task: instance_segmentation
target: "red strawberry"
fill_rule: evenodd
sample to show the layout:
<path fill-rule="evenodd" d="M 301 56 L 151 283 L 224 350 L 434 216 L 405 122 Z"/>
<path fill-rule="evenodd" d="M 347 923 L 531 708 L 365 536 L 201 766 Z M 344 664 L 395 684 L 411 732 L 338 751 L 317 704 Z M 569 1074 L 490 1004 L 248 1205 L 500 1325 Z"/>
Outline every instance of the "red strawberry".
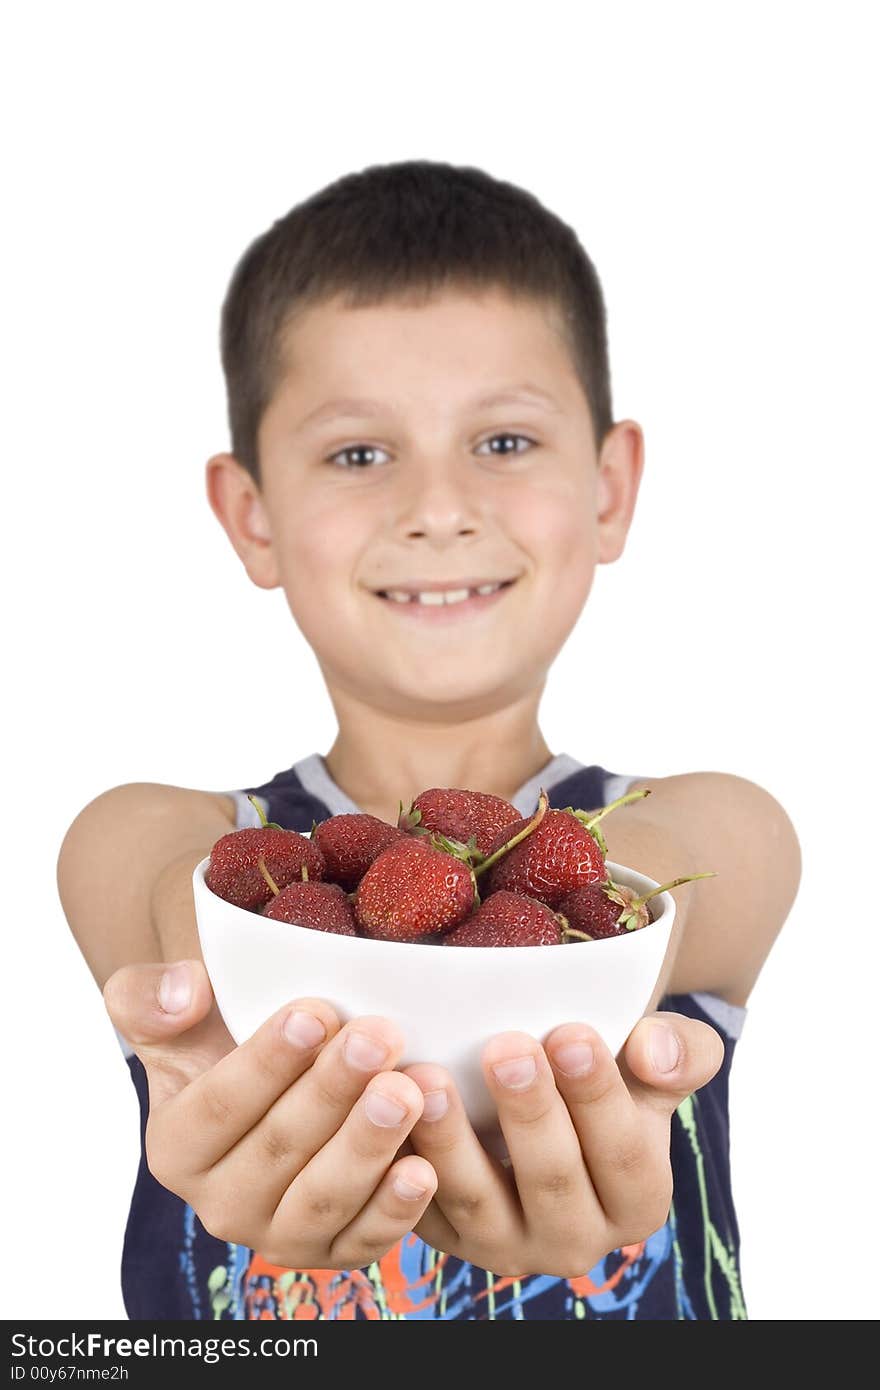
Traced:
<path fill-rule="evenodd" d="M 615 807 L 647 795 L 645 790 L 627 794 L 594 813 L 569 808 L 548 810 L 546 793 L 541 789 L 537 814 L 501 832 L 486 861 L 476 866 L 477 875 L 488 871 L 483 890 L 488 894 L 504 889 L 535 897 L 555 909 L 565 894 L 587 883 L 604 880 L 607 876 L 604 859 L 605 843 L 597 823 Z"/>
<path fill-rule="evenodd" d="M 433 788 L 422 792 L 412 801 L 409 812 L 404 813 L 401 802 L 398 824 L 404 831 L 419 835 L 434 831 L 464 848 L 479 850 L 479 856 L 487 855 L 491 844 L 496 843 L 500 832 L 520 820 L 519 812 L 510 802 L 492 794 L 469 790 L 448 788 Z"/>
<path fill-rule="evenodd" d="M 478 909 L 442 938 L 442 945 L 491 947 L 500 946 L 530 946 L 560 944 L 563 940 L 563 928 L 566 921 L 555 914 L 543 903 L 534 898 L 502 889 L 489 895 Z"/>
<path fill-rule="evenodd" d="M 325 882 L 293 881 L 280 891 L 268 905 L 263 915 L 268 918 L 332 933 L 353 936 L 358 935 L 352 904 L 347 894 L 338 884 Z"/>
<path fill-rule="evenodd" d="M 559 904 L 559 909 L 575 929 L 594 940 L 623 935 L 647 925 L 651 919 L 647 903 L 649 899 L 660 893 L 690 881 L 715 875 L 714 871 L 679 878 L 638 897 L 633 890 L 610 879 L 582 886 L 565 895 Z"/>
<path fill-rule="evenodd" d="M 556 907 L 564 895 L 578 885 L 604 879 L 606 871 L 601 849 L 587 828 L 569 811 L 548 810 L 541 823 L 528 837 L 492 864 L 483 889 L 485 895 L 504 889 L 539 899 L 550 907 Z M 526 820 L 517 827 L 510 827 L 515 831 L 528 825 Z"/>
<path fill-rule="evenodd" d="M 479 903 L 473 871 L 456 855 L 432 847 L 425 841 L 406 836 L 404 840 L 382 851 L 369 867 L 360 883 L 355 900 L 355 916 L 361 932 L 368 937 L 405 942 L 415 941 L 456 925 Z"/>
<path fill-rule="evenodd" d="M 379 853 L 391 844 L 405 837 L 402 830 L 368 813 L 345 813 L 332 816 L 312 827 L 311 840 L 318 847 L 325 861 L 325 877 L 349 891 L 356 888 L 367 869 Z"/>
<path fill-rule="evenodd" d="M 205 876 L 205 885 L 222 899 L 248 910 L 255 910 L 270 900 L 273 893 L 257 864 L 260 859 L 264 860 L 278 888 L 302 877 L 304 868 L 309 878 L 322 879 L 324 870 L 324 861 L 319 849 L 305 836 L 267 821 L 261 807 L 253 798 L 249 798 L 259 811 L 263 826 L 240 829 L 223 836 L 212 847 L 209 864 Z"/>

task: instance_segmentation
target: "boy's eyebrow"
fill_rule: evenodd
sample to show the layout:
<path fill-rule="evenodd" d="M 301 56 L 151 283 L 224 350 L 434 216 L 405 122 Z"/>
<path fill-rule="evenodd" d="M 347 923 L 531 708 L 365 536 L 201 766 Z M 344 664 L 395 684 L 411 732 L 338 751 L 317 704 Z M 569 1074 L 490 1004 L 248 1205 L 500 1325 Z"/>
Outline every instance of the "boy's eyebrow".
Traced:
<path fill-rule="evenodd" d="M 297 427 L 299 431 L 339 418 L 359 419 L 377 415 L 386 412 L 393 413 L 393 407 L 372 398 L 341 398 L 324 403 L 302 419 Z M 471 409 L 487 409 L 494 405 L 524 402 L 534 404 L 552 413 L 558 413 L 561 409 L 554 396 L 538 387 L 527 383 L 522 385 L 503 388 L 471 403 Z"/>

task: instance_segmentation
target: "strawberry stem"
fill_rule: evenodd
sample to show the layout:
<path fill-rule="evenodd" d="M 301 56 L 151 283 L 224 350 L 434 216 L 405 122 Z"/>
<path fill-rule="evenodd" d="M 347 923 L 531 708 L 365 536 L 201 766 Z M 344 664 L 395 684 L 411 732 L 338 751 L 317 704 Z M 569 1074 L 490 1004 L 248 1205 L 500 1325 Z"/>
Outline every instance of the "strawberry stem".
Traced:
<path fill-rule="evenodd" d="M 277 823 L 268 821 L 262 807 L 253 795 L 248 794 L 247 798 L 255 808 L 260 818 L 262 828 L 284 829 Z"/>
<path fill-rule="evenodd" d="M 568 926 L 563 932 L 563 936 L 565 941 L 576 938 L 586 941 L 592 941 L 594 938 L 588 934 L 578 929 Z"/>
<path fill-rule="evenodd" d="M 613 810 L 623 805 L 645 797 L 650 794 L 650 789 L 641 789 L 624 795 L 616 799 L 595 813 L 586 812 L 575 810 L 574 814 L 585 826 L 588 830 L 592 830 L 603 818 Z"/>
<path fill-rule="evenodd" d="M 441 832 L 428 830 L 427 833 L 432 847 L 442 852 L 448 853 L 470 865 L 470 858 L 471 852 L 468 845 L 446 836 Z"/>
<path fill-rule="evenodd" d="M 308 882 L 309 880 L 307 867 L 304 863 L 301 867 L 301 878 L 303 882 Z"/>
<path fill-rule="evenodd" d="M 481 875 L 495 862 L 534 831 L 540 823 L 548 808 L 549 803 L 546 791 L 542 788 L 539 793 L 538 806 L 536 813 L 524 828 L 509 841 L 500 847 L 491 855 L 485 859 L 474 868 L 474 875 Z"/>
<path fill-rule="evenodd" d="M 561 941 L 564 944 L 573 938 L 589 941 L 594 939 L 588 934 L 571 926 L 568 918 L 558 911 L 554 915 L 559 923 L 561 932 Z"/>
<path fill-rule="evenodd" d="M 431 835 L 430 829 L 422 824 L 422 816 L 421 809 L 416 807 L 412 800 L 408 811 L 404 812 L 402 801 L 399 801 L 399 811 L 397 827 L 406 833 L 415 836 Z"/>
<path fill-rule="evenodd" d="M 632 900 L 629 911 L 639 907 L 655 895 L 694 880 L 718 875 L 716 870 L 702 873 L 681 877 L 653 889 L 649 892 Z"/>
<path fill-rule="evenodd" d="M 481 900 L 476 878 L 474 869 L 470 866 L 470 874 L 474 895 L 474 911 L 481 906 Z"/>
<path fill-rule="evenodd" d="M 257 862 L 261 873 L 276 897 L 280 891 L 270 873 L 267 867 L 264 859 L 260 857 Z"/>

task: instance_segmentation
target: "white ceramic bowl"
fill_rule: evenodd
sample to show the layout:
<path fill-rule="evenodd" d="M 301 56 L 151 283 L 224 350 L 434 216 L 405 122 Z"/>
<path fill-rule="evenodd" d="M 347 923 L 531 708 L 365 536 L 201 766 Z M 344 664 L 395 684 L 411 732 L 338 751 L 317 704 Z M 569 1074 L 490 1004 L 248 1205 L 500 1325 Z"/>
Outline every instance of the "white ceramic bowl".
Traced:
<path fill-rule="evenodd" d="M 475 1130 L 497 1139 L 497 1115 L 480 1067 L 480 1051 L 491 1036 L 506 1030 L 522 1030 L 541 1041 L 557 1024 L 585 1021 L 598 1031 L 615 1056 L 648 1005 L 665 957 L 676 907 L 669 891 L 649 900 L 654 920 L 643 928 L 616 938 L 554 946 L 516 947 L 452 947 L 348 937 L 269 919 L 226 902 L 204 885 L 208 857 L 197 865 L 192 880 L 202 953 L 222 1018 L 237 1044 L 242 1042 L 284 1003 L 305 996 L 327 999 L 343 1022 L 362 1015 L 382 1015 L 398 1023 L 407 1045 L 398 1067 L 425 1060 L 441 1064 L 451 1072 Z M 659 885 L 652 879 L 608 861 L 610 877 L 642 894 Z"/>

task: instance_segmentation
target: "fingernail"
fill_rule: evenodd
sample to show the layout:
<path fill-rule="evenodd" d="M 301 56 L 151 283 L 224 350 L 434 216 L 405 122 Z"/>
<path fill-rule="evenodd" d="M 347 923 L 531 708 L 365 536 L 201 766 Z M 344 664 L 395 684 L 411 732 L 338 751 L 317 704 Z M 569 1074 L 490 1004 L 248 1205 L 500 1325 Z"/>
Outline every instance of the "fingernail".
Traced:
<path fill-rule="evenodd" d="M 493 1065 L 492 1070 L 499 1084 L 509 1089 L 518 1090 L 524 1089 L 534 1081 L 537 1071 L 535 1060 L 533 1056 L 525 1056 Z"/>
<path fill-rule="evenodd" d="M 318 1018 L 308 1012 L 294 1009 L 287 1016 L 283 1025 L 283 1031 L 287 1039 L 296 1046 L 306 1050 L 310 1050 L 317 1046 L 326 1036 L 326 1030 Z"/>
<path fill-rule="evenodd" d="M 424 1093 L 424 1106 L 421 1118 L 428 1121 L 435 1121 L 442 1117 L 448 1110 L 448 1097 L 444 1088 Z"/>
<path fill-rule="evenodd" d="M 427 1189 L 424 1187 L 419 1187 L 411 1183 L 400 1177 L 395 1177 L 393 1181 L 393 1187 L 398 1196 L 407 1200 L 416 1200 L 424 1196 Z"/>
<path fill-rule="evenodd" d="M 170 1014 L 176 1014 L 186 1009 L 190 1003 L 192 992 L 187 962 L 183 962 L 171 966 L 163 973 L 158 990 L 158 1001 L 163 1011 Z"/>
<path fill-rule="evenodd" d="M 587 1042 L 572 1042 L 558 1046 L 553 1050 L 552 1055 L 555 1065 L 563 1074 L 574 1077 L 585 1075 L 592 1068 L 594 1057 L 594 1048 Z"/>
<path fill-rule="evenodd" d="M 365 1097 L 365 1111 L 371 1122 L 380 1127 L 393 1127 L 400 1124 L 407 1112 L 407 1108 L 378 1091 L 374 1090 L 368 1092 Z"/>
<path fill-rule="evenodd" d="M 674 1032 L 665 1025 L 655 1025 L 651 1028 L 648 1048 L 651 1061 L 654 1067 L 658 1072 L 665 1073 L 671 1072 L 678 1063 L 681 1051 L 679 1042 Z"/>
<path fill-rule="evenodd" d="M 351 1032 L 347 1035 L 344 1047 L 345 1060 L 353 1067 L 359 1070 L 372 1070 L 380 1066 L 386 1057 L 388 1052 L 387 1046 L 366 1035 L 356 1032 Z"/>

